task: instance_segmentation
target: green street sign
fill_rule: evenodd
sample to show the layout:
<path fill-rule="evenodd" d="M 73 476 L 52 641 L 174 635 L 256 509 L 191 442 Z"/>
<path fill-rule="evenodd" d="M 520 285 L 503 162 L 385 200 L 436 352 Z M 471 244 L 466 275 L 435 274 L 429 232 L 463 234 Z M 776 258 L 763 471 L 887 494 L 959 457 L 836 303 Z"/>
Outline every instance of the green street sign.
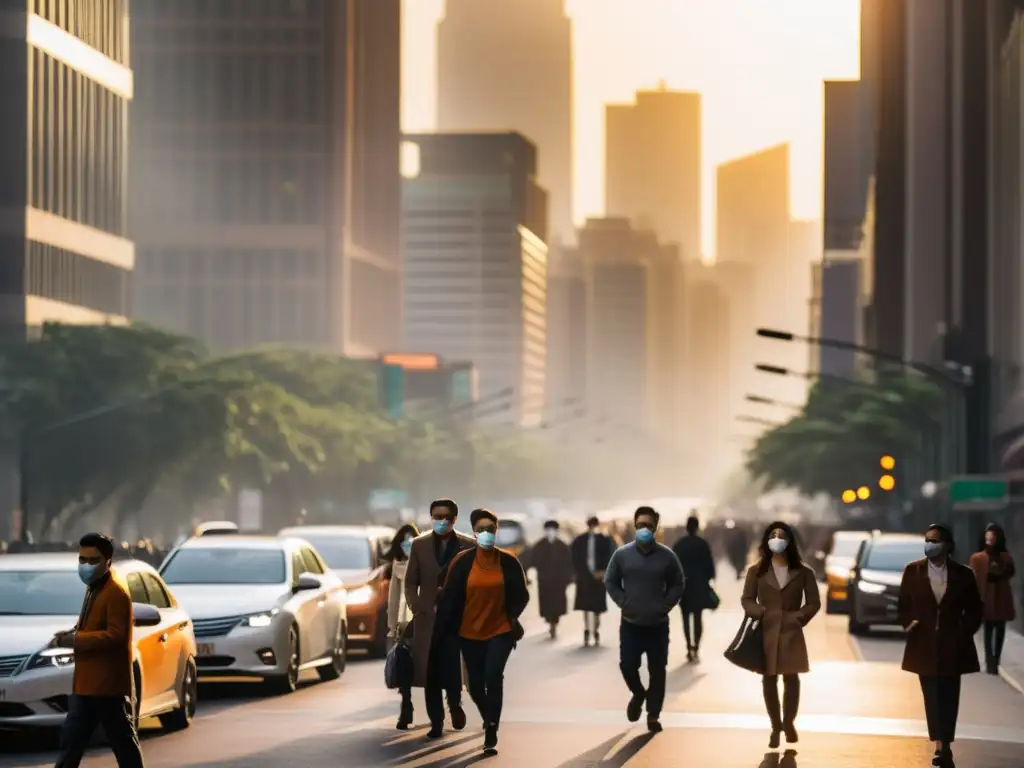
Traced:
<path fill-rule="evenodd" d="M 405 371 L 401 365 L 382 365 L 381 370 L 381 378 L 383 401 L 384 408 L 390 419 L 400 419 L 404 415 L 405 397 Z"/>
<path fill-rule="evenodd" d="M 372 511 L 385 510 L 394 510 L 401 509 L 408 506 L 408 494 L 402 490 L 394 489 L 376 489 L 370 492 L 368 505 Z"/>
<path fill-rule="evenodd" d="M 996 477 L 979 475 L 980 476 L 963 476 L 952 479 L 949 486 L 948 497 L 954 510 L 975 510 L 982 511 L 1004 509 L 1009 503 L 1009 483 L 1004 479 Z"/>

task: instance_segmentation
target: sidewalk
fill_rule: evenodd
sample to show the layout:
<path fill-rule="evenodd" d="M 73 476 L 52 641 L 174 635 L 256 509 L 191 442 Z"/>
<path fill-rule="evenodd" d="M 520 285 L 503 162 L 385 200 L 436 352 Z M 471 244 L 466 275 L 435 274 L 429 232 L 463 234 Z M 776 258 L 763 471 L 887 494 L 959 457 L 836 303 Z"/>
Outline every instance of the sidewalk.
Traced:
<path fill-rule="evenodd" d="M 1000 668 L 1000 675 L 1005 681 L 1019 692 L 1024 695 L 1024 635 L 1013 629 L 1007 628 Z M 980 659 L 984 662 L 983 634 L 979 632 L 976 639 Z"/>

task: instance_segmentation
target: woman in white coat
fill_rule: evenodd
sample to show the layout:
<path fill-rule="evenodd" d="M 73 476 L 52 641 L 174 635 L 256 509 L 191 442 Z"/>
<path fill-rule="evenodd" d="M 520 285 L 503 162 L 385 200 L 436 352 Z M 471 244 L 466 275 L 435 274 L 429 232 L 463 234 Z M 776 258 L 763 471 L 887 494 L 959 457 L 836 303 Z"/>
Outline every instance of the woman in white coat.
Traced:
<path fill-rule="evenodd" d="M 404 583 L 413 539 L 420 534 L 417 528 L 413 523 L 407 523 L 398 530 L 392 541 L 388 557 L 391 561 L 391 575 L 388 596 L 388 640 L 393 642 L 402 637 L 411 618 L 404 594 Z M 398 730 L 407 730 L 413 722 L 413 707 L 411 695 L 411 687 L 407 686 L 400 689 L 401 699 L 400 713 L 396 726 Z"/>

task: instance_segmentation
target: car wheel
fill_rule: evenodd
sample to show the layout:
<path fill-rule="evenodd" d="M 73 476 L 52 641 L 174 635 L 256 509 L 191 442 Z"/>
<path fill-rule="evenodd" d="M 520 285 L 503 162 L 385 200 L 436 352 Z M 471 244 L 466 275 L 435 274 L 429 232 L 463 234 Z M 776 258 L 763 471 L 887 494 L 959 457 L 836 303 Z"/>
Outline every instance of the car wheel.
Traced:
<path fill-rule="evenodd" d="M 298 629 L 293 625 L 289 630 L 287 666 L 285 674 L 267 679 L 268 686 L 273 693 L 281 695 L 296 691 L 300 670 L 300 641 Z"/>
<path fill-rule="evenodd" d="M 186 663 L 179 694 L 179 704 L 175 710 L 159 717 L 161 725 L 166 731 L 178 731 L 186 729 L 190 726 L 195 715 L 198 696 L 198 683 L 197 672 L 194 660 L 190 658 Z"/>
<path fill-rule="evenodd" d="M 343 624 L 339 622 L 331 655 L 330 663 L 317 668 L 318 675 L 321 681 L 326 682 L 339 679 L 345 670 L 347 663 L 347 633 Z"/>

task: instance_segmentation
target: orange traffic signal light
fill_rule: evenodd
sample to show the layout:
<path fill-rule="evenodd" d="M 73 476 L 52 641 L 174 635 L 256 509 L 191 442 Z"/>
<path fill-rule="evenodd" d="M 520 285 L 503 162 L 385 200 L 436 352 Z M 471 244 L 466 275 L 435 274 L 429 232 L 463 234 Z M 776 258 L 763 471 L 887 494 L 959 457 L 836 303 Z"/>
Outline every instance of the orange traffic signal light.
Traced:
<path fill-rule="evenodd" d="M 870 489 L 866 486 L 862 486 L 858 488 L 856 494 L 858 499 L 863 500 L 867 500 L 870 496 Z"/>
<path fill-rule="evenodd" d="M 881 468 L 887 471 L 890 471 L 894 469 L 896 465 L 895 459 L 892 456 L 886 455 L 881 457 L 880 464 Z"/>
<path fill-rule="evenodd" d="M 844 491 L 841 498 L 843 502 L 848 504 L 852 503 L 856 500 L 857 496 L 856 492 L 850 489 Z"/>
<path fill-rule="evenodd" d="M 892 491 L 895 487 L 896 483 L 894 477 L 891 475 L 886 474 L 880 478 L 878 484 L 880 489 L 884 491 Z"/>

